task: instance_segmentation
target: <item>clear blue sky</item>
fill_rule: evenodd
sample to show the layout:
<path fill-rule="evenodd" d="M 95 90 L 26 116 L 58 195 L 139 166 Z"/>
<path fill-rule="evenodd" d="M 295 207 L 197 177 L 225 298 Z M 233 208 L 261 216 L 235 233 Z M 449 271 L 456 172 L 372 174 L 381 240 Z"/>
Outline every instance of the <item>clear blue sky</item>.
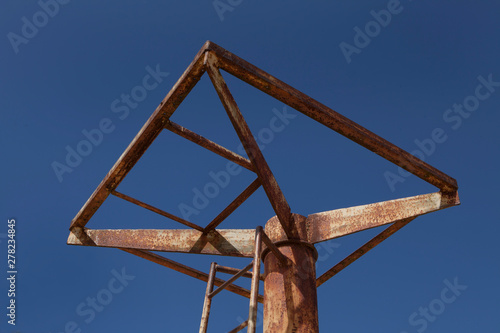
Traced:
<path fill-rule="evenodd" d="M 205 283 L 115 249 L 66 246 L 69 223 L 206 41 L 211 40 L 408 151 L 420 150 L 424 160 L 458 180 L 461 206 L 420 217 L 318 289 L 321 332 L 409 332 L 499 332 L 500 271 L 498 189 L 500 81 L 499 6 L 495 1 L 434 1 L 426 0 L 327 2 L 206 1 L 160 4 L 132 1 L 4 1 L 1 12 L 0 119 L 3 159 L 1 165 L 2 184 L 0 236 L 0 305 L 0 332 L 47 333 L 74 332 L 195 332 L 199 328 Z M 437 189 L 413 176 L 387 182 L 386 175 L 400 175 L 394 165 L 259 91 L 225 75 L 233 94 L 254 133 L 262 133 L 263 152 L 294 212 L 305 215 L 317 212 L 432 192 Z M 180 204 L 193 206 L 194 191 L 212 181 L 209 173 L 223 170 L 227 161 L 172 134 L 163 132 L 117 190 L 181 216 Z M 237 149 L 239 142 L 208 79 L 204 77 L 171 119 L 232 149 Z M 116 198 L 109 198 L 89 224 L 89 228 L 179 228 L 178 224 Z M 248 300 L 225 291 L 214 300 L 209 332 L 221 332 L 235 327 L 248 312 Z M 274 214 L 261 188 L 220 227 L 251 228 L 263 224 Z M 317 269 L 320 275 L 381 230 L 370 230 L 320 245 Z M 248 171 L 232 177 L 229 185 L 189 219 L 204 226 L 254 179 Z M 7 220 L 16 219 L 16 327 L 7 324 Z M 165 255 L 207 272 L 211 261 L 243 268 L 247 259 L 174 254 Z M 83 144 L 86 134 L 101 126 L 105 133 L 90 146 Z M 273 116 L 288 114 L 279 130 L 269 130 Z M 68 150 L 83 150 L 86 156 L 66 162 Z M 441 138 L 430 143 L 435 129 L 441 129 Z M 127 102 L 121 97 L 134 92 L 137 99 Z M 143 79 L 156 71 L 156 79 L 146 79 L 147 91 Z M 93 298 L 100 298 L 94 308 L 87 302 Z M 64 172 L 54 170 L 54 165 L 64 165 Z"/>

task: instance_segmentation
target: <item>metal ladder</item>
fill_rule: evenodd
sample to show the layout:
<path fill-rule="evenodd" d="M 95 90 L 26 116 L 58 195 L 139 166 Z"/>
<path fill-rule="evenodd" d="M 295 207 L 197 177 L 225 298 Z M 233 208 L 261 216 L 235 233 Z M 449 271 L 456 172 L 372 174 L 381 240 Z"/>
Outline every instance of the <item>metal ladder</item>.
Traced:
<path fill-rule="evenodd" d="M 274 253 L 282 263 L 286 263 L 287 259 L 281 253 L 265 233 L 262 227 L 259 226 L 256 228 L 254 254 L 254 258 L 250 264 L 240 270 L 233 268 L 218 265 L 216 262 L 212 262 L 210 269 L 205 296 L 201 321 L 199 333 L 206 333 L 207 331 L 212 298 L 240 277 L 243 276 L 251 278 L 249 314 L 248 319 L 232 330 L 228 333 L 236 333 L 247 327 L 247 333 L 256 333 L 256 327 L 257 310 L 259 297 L 263 298 L 259 293 L 259 283 L 263 278 L 260 273 L 262 246 L 263 241 L 268 249 Z M 218 288 L 214 290 L 215 276 L 217 272 L 230 274 L 234 274 L 231 278 L 221 284 Z M 247 272 L 253 267 L 251 274 Z"/>

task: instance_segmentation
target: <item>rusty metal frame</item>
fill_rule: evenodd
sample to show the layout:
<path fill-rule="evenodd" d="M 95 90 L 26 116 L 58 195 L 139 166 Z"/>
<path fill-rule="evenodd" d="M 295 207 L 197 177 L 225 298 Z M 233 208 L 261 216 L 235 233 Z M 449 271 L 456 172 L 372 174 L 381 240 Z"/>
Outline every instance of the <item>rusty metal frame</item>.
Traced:
<path fill-rule="evenodd" d="M 332 129 L 437 187 L 443 192 L 456 192 L 458 188 L 456 180 L 424 162 L 398 147 L 276 78 L 213 43 L 208 40 L 197 54 L 192 62 L 137 135 L 72 221 L 70 228 L 84 227 L 103 202 L 116 188 L 165 126 L 170 129 L 177 128 L 174 132 L 178 134 L 187 132 L 172 124 L 169 119 L 187 95 L 194 87 L 204 73 L 208 69 L 226 108 L 233 116 L 233 125 L 239 128 L 245 125 L 244 120 L 238 123 L 238 110 L 218 70 L 223 70 L 290 106 L 326 126 Z M 273 200 L 281 200 L 275 205 L 285 221 L 288 209 L 282 199 L 273 197 Z M 260 158 L 259 150 L 255 149 L 254 144 L 249 145 L 245 143 L 245 149 L 251 150 L 251 154 L 256 160 Z M 251 141 L 251 133 L 239 129 L 238 134 Z M 267 186 L 269 191 L 276 191 L 280 197 L 278 189 L 272 188 L 272 184 Z M 238 160 L 249 168 L 248 162 L 243 162 L 241 155 Z M 269 178 L 263 177 L 265 182 L 273 182 Z M 259 172 L 271 172 L 269 170 Z"/>
<path fill-rule="evenodd" d="M 309 215 L 306 221 L 309 231 L 308 238 L 311 243 L 317 243 L 364 230 L 388 224 L 391 225 L 340 262 L 321 275 L 317 280 L 317 288 L 366 253 L 417 217 L 428 213 L 455 206 L 460 204 L 458 192 L 448 193 L 437 192 L 428 194 L 365 205 Z"/>
<path fill-rule="evenodd" d="M 405 219 L 396 222 L 390 226 L 366 243 L 334 266 L 321 275 L 316 281 L 316 286 L 318 287 L 337 274 L 376 246 L 400 229 L 405 226 L 410 222 L 416 218 L 414 217 Z"/>
<path fill-rule="evenodd" d="M 215 229 L 262 185 L 283 230 L 268 237 L 262 230 L 255 235 L 267 246 L 265 250 L 272 251 L 283 264 L 287 261 L 274 244 L 288 240 L 301 241 L 310 245 L 366 229 L 388 224 L 392 225 L 318 278 L 317 286 L 322 284 L 405 225 L 418 216 L 460 204 L 456 180 L 356 123 L 262 70 L 208 40 L 199 51 L 191 63 L 71 222 L 68 244 L 76 245 L 114 247 L 204 281 L 211 280 L 211 274 L 207 274 L 158 255 L 150 251 L 178 252 L 248 257 L 255 257 L 261 250 L 261 241 L 256 243 L 252 236 L 253 230 Z M 224 80 L 220 71 L 226 72 L 280 101 L 375 153 L 438 188 L 439 192 L 309 215 L 305 221 L 307 232 L 303 233 L 301 227 L 295 224 L 292 211 L 285 198 Z M 164 128 L 255 173 L 258 177 L 209 223 L 204 227 L 186 220 L 117 191 L 118 186 Z M 244 157 L 171 121 L 170 118 L 206 71 L 248 156 Z M 94 230 L 85 228 L 88 222 L 110 194 L 154 212 L 184 225 L 191 229 L 173 230 Z M 246 297 L 262 301 L 261 296 L 253 295 L 254 287 L 263 276 L 253 274 L 251 291 L 228 283 L 226 289 Z M 251 303 L 249 321 L 240 325 L 239 331 L 247 325 L 250 332 L 253 328 L 252 308 L 255 304 Z M 220 286 L 226 282 L 214 277 L 209 284 Z M 219 265 L 222 271 L 235 273 L 233 269 Z M 254 259 L 254 271 L 261 261 Z M 241 276 L 248 276 L 248 272 L 243 272 Z"/>

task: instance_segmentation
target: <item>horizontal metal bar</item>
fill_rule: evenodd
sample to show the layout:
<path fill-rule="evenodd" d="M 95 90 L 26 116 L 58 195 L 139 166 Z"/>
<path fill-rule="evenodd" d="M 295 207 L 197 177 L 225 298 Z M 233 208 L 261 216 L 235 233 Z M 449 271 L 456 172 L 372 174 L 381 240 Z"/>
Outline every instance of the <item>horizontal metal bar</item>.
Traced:
<path fill-rule="evenodd" d="M 406 219 L 394 223 L 361 247 L 340 262 L 330 269 L 321 275 L 316 281 L 316 286 L 318 287 L 334 276 L 341 271 L 379 244 L 390 236 L 416 218 L 414 217 Z"/>
<path fill-rule="evenodd" d="M 123 229 L 113 230 L 109 229 L 101 230 L 95 230 L 83 228 L 74 228 L 70 233 L 67 243 L 70 245 L 79 245 L 105 247 L 125 248 L 156 251 L 205 254 L 229 256 L 248 257 L 253 257 L 254 249 L 254 235 L 255 231 L 251 229 L 226 229 L 214 230 L 206 234 L 196 230 L 186 229 L 179 229 L 175 230 L 165 229 Z"/>
<path fill-rule="evenodd" d="M 165 128 L 180 136 L 209 150 L 253 172 L 254 170 L 252 163 L 246 158 L 240 155 L 235 153 L 228 149 L 200 135 L 187 129 L 182 126 L 171 121 L 169 121 L 165 124 Z"/>
<path fill-rule="evenodd" d="M 257 178 L 234 200 L 216 217 L 205 227 L 204 232 L 208 232 L 215 229 L 217 226 L 233 212 L 260 187 L 260 180 Z"/>
<path fill-rule="evenodd" d="M 154 262 L 163 266 L 174 270 L 205 282 L 208 282 L 209 275 L 205 273 L 190 267 L 166 258 L 151 252 L 142 250 L 122 248 L 121 250 L 135 255 L 150 261 Z M 250 292 L 249 290 L 236 285 L 228 285 L 226 288 L 227 290 L 244 297 L 250 298 Z M 217 286 L 222 285 L 225 281 L 221 279 L 215 278 L 213 283 Z M 263 297 L 259 294 L 259 302 L 263 303 Z"/>
<path fill-rule="evenodd" d="M 287 263 L 287 259 L 279 250 L 275 245 L 269 238 L 260 225 L 259 227 L 262 234 L 262 240 L 265 244 L 275 255 L 279 261 L 282 265 L 286 265 Z"/>
<path fill-rule="evenodd" d="M 253 265 L 253 260 L 251 263 L 242 269 L 225 282 L 220 287 L 213 291 L 209 293 L 208 297 L 211 298 L 218 294 L 221 291 L 227 287 L 227 285 L 231 284 L 249 270 Z"/>
<path fill-rule="evenodd" d="M 238 273 L 241 270 L 234 268 L 225 266 L 217 265 L 217 272 L 233 275 Z M 247 272 L 243 274 L 242 277 L 251 278 L 252 278 L 252 274 L 251 272 Z M 264 277 L 261 273 L 260 280 L 264 281 Z"/>
<path fill-rule="evenodd" d="M 142 207 L 175 221 L 192 228 L 201 231 L 205 230 L 202 227 L 169 213 L 162 210 L 146 203 L 114 190 L 110 193 L 115 196 Z"/>
<path fill-rule="evenodd" d="M 371 228 L 395 222 L 395 221 L 418 216 L 460 204 L 458 193 L 446 193 L 436 192 L 422 195 L 364 205 L 334 210 L 320 213 L 312 214 L 307 217 L 309 243 L 317 243 Z"/>
<path fill-rule="evenodd" d="M 244 328 L 248 326 L 248 320 L 245 321 L 238 326 L 232 330 L 227 333 L 235 333 L 239 332 Z"/>
<path fill-rule="evenodd" d="M 446 192 L 452 192 L 458 189 L 456 180 L 440 171 L 386 140 L 294 88 L 219 46 L 211 42 L 207 46 L 207 50 L 214 52 L 217 56 L 217 61 L 220 68 L 304 114 L 386 159 Z"/>
<path fill-rule="evenodd" d="M 197 54 L 192 62 L 172 88 L 120 157 L 72 221 L 70 229 L 77 227 L 84 227 L 92 216 L 106 199 L 110 193 L 115 189 L 144 153 L 163 129 L 165 123 L 200 79 L 205 72 L 204 59 L 204 53 L 211 42 L 207 42 Z"/>

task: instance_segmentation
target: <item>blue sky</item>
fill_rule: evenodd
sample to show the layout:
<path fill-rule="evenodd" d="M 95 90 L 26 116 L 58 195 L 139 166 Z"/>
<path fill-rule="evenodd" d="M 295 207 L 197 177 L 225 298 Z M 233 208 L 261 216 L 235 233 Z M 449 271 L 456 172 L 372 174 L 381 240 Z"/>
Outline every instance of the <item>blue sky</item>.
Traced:
<path fill-rule="evenodd" d="M 2 221 L 0 225 L 1 275 L 7 277 L 7 245 L 8 219 L 16 220 L 16 327 L 7 324 L 8 280 L 0 282 L 0 332 L 194 332 L 199 328 L 205 283 L 115 249 L 66 246 L 69 223 L 189 64 L 205 41 L 209 39 L 406 150 L 420 155 L 425 161 L 458 180 L 462 205 L 418 218 L 318 289 L 320 330 L 324 332 L 498 332 L 500 303 L 500 253 L 497 239 L 500 229 L 496 205 L 500 138 L 497 131 L 500 103 L 499 24 L 500 5 L 492 1 L 434 1 L 423 0 L 335 2 L 191 1 L 163 4 L 132 1 L 4 1 L 0 24 L 4 37 L 2 42 L 0 118 L 2 150 Z M 401 176 L 394 165 L 314 121 L 225 73 L 224 77 L 251 128 L 264 146 L 263 152 L 294 213 L 307 214 L 438 191 L 415 176 Z M 193 206 L 194 193 L 213 180 L 209 174 L 223 171 L 227 161 L 167 132 L 161 134 L 117 190 L 180 216 L 182 204 Z M 172 116 L 172 120 L 236 151 L 239 142 L 206 75 Z M 89 228 L 178 228 L 179 224 L 111 196 L 88 224 Z M 224 291 L 214 299 L 209 332 L 229 331 L 248 313 L 248 300 Z M 379 232 L 377 228 L 320 244 L 317 271 L 321 274 Z M 220 228 L 254 228 L 275 215 L 261 188 L 225 222 Z M 244 170 L 188 219 L 204 226 L 254 179 Z M 207 272 L 212 261 L 237 267 L 246 267 L 247 259 L 176 254 L 164 255 Z M 90 146 L 81 143 L 98 127 L 101 132 Z M 66 161 L 70 151 L 80 149 L 85 155 Z M 127 103 L 122 97 L 133 93 L 138 98 Z M 66 165 L 65 172 L 56 172 L 53 165 Z"/>

